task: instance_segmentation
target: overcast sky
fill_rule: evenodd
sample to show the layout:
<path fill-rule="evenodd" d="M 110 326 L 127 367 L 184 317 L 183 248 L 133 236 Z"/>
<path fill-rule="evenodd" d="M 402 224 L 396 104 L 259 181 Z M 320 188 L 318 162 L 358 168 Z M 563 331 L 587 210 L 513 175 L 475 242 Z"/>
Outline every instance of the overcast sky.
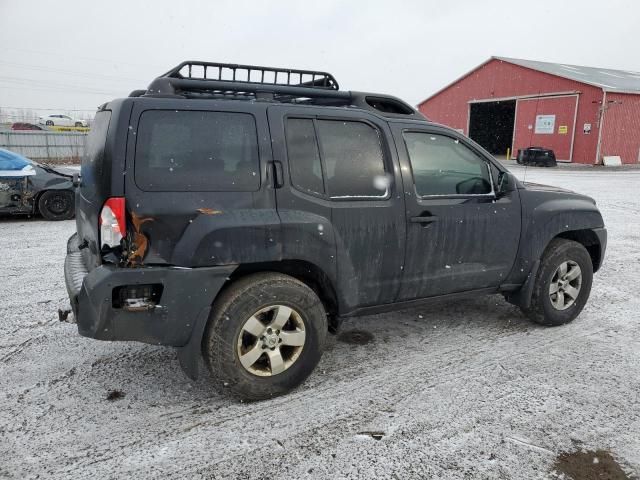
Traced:
<path fill-rule="evenodd" d="M 631 0 L 575 1 L 501 1 L 438 1 L 366 0 L 345 2 L 331 1 L 263 1 L 89 0 L 0 0 L 0 108 L 69 109 L 94 109 L 98 104 L 147 86 L 151 79 L 186 59 L 325 70 L 334 74 L 342 88 L 393 94 L 415 104 L 493 55 L 640 71 L 640 50 L 637 45 L 640 2 Z"/>

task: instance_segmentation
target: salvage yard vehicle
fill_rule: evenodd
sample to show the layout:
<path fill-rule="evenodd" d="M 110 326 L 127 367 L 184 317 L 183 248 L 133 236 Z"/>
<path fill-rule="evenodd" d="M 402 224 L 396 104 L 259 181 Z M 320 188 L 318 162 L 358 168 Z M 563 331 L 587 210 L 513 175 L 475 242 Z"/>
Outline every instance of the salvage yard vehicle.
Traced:
<path fill-rule="evenodd" d="M 0 214 L 41 214 L 46 220 L 65 220 L 73 218 L 75 210 L 74 187 L 72 183 L 73 172 L 61 167 L 55 167 L 47 164 L 35 162 L 9 150 L 0 149 Z"/>
<path fill-rule="evenodd" d="M 558 188 L 521 182 L 479 145 L 452 129 L 430 122 L 412 107 L 392 96 L 339 90 L 335 77 L 324 72 L 190 61 L 182 63 L 127 98 L 114 100 L 99 107 L 83 160 L 77 200 L 77 232 L 68 241 L 64 273 L 74 320 L 81 335 L 102 340 L 133 340 L 176 347 L 181 366 L 191 378 L 197 378 L 202 358 L 210 370 L 215 385 L 246 399 L 262 399 L 285 393 L 303 382 L 320 360 L 328 331 L 336 331 L 342 319 L 481 294 L 502 294 L 538 324 L 553 326 L 570 322 L 581 312 L 589 296 L 594 272 L 600 268 L 606 247 L 606 232 L 601 214 L 592 198 Z"/>
<path fill-rule="evenodd" d="M 38 117 L 38 124 L 48 126 L 76 127 L 87 127 L 88 125 L 85 120 L 75 119 L 67 115 L 61 114 L 51 114 L 47 115 Z"/>

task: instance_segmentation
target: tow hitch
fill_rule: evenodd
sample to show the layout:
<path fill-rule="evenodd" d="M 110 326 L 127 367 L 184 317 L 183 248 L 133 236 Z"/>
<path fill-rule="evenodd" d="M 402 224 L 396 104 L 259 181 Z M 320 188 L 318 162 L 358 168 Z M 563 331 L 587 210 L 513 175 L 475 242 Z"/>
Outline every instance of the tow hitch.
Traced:
<path fill-rule="evenodd" d="M 58 311 L 58 315 L 59 321 L 74 324 L 76 323 L 76 319 L 74 315 L 73 314 L 71 307 L 69 305 L 69 307 L 65 309 L 59 308 Z"/>

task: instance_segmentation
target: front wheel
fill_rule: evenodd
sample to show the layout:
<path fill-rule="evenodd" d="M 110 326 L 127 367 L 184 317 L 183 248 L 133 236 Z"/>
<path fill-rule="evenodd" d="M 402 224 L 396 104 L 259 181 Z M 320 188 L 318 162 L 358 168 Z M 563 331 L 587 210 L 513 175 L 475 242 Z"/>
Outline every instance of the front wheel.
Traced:
<path fill-rule="evenodd" d="M 311 288 L 294 278 L 283 274 L 267 272 L 251 275 L 241 279 L 224 291 L 214 305 L 203 341 L 203 355 L 217 387 L 227 388 L 242 399 L 259 400 L 273 397 L 290 391 L 306 379 L 320 360 L 324 348 L 327 330 L 327 317 L 321 301 Z"/>
<path fill-rule="evenodd" d="M 48 190 L 41 195 L 38 201 L 38 210 L 45 219 L 57 221 L 60 220 L 67 220 L 73 218 L 75 212 L 74 197 L 73 192 L 66 190 Z"/>
<path fill-rule="evenodd" d="M 556 326 L 565 324 L 575 319 L 580 313 L 588 300 L 592 284 L 593 274 L 593 267 L 591 258 L 584 246 L 574 241 L 563 239 L 553 239 L 543 254 L 534 285 L 530 306 L 522 310 L 532 321 L 547 326 Z"/>

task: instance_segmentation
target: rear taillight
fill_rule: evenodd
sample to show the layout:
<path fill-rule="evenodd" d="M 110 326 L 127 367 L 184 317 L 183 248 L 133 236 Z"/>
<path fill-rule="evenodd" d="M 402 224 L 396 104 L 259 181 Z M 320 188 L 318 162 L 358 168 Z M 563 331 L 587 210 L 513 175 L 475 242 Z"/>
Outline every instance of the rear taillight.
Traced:
<path fill-rule="evenodd" d="M 125 207 L 125 199 L 122 197 L 111 197 L 105 203 L 100 214 L 100 243 L 102 246 L 115 247 L 119 246 L 122 239 L 126 232 Z"/>

